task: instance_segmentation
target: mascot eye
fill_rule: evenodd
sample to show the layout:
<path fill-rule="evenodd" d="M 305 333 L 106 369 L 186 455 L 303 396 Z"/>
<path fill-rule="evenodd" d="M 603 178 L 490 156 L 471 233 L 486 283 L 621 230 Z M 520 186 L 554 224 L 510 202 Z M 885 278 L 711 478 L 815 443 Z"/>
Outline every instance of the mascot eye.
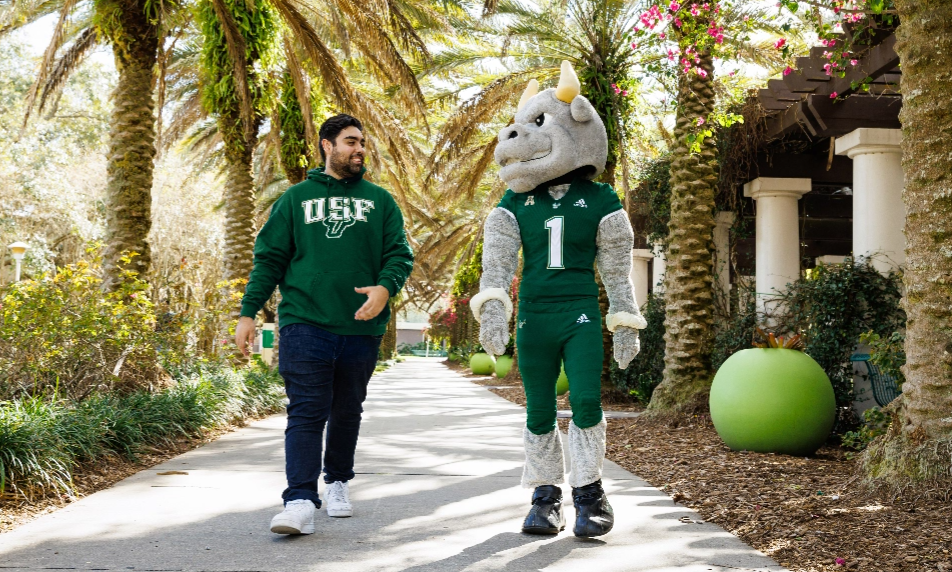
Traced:
<path fill-rule="evenodd" d="M 540 127 L 544 124 L 545 120 L 545 114 L 541 114 L 535 119 L 534 123 L 538 126 Z"/>

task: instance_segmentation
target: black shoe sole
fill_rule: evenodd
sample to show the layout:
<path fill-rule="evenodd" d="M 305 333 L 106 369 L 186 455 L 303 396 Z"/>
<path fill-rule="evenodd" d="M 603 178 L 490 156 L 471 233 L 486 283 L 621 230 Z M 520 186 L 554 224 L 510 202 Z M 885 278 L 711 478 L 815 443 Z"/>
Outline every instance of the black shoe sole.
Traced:
<path fill-rule="evenodd" d="M 574 533 L 576 537 L 583 538 L 593 538 L 601 536 L 608 534 L 611 530 L 610 528 L 609 530 L 595 534 L 584 534 Z"/>
<path fill-rule="evenodd" d="M 540 535 L 557 535 L 566 528 L 564 526 L 560 528 L 522 528 L 522 532 L 527 534 Z"/>

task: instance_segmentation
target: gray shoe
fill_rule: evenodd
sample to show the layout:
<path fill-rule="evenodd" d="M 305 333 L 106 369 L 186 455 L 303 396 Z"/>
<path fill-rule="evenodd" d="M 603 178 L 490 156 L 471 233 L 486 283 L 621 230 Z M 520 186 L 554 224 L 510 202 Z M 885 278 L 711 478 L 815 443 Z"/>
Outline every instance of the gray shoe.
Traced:
<path fill-rule="evenodd" d="M 328 483 L 325 492 L 326 507 L 328 516 L 333 517 L 351 517 L 353 514 L 353 507 L 349 499 L 349 491 L 347 482 L 339 481 Z"/>

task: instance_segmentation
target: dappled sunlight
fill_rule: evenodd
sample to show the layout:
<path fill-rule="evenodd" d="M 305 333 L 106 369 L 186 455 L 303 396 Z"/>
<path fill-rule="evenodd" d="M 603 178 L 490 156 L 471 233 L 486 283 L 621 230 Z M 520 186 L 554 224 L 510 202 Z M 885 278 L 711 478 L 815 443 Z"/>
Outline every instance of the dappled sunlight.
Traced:
<path fill-rule="evenodd" d="M 357 452 L 356 475 L 350 486 L 355 513 L 353 518 L 329 518 L 322 509 L 315 514 L 316 535 L 297 537 L 276 536 L 268 530 L 268 521 L 281 507 L 284 415 L 270 417 L 130 478 L 0 537 L 0 561 L 3 567 L 24 568 L 141 569 L 203 571 L 240 570 L 322 572 L 523 572 L 536 570 L 578 572 L 579 566 L 597 567 L 599 572 L 646 571 L 699 572 L 737 570 L 782 572 L 782 568 L 716 526 L 701 521 L 700 517 L 613 463 L 606 462 L 604 484 L 616 513 L 615 530 L 598 540 L 582 540 L 571 535 L 572 509 L 568 485 L 563 485 L 569 530 L 555 537 L 522 535 L 519 527 L 530 505 L 531 491 L 521 488 L 523 410 L 437 364 L 400 364 L 373 380 Z"/>

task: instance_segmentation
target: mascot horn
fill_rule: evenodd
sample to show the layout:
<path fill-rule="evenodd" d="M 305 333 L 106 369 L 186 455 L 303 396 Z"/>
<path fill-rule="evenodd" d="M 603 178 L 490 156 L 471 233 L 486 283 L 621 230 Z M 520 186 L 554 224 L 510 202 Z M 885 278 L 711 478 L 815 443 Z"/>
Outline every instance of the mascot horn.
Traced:
<path fill-rule="evenodd" d="M 538 83 L 533 79 L 523 95 L 513 123 L 501 131 L 494 157 L 501 167 L 500 176 L 510 188 L 485 222 L 480 292 L 472 298 L 471 307 L 480 325 L 480 341 L 485 350 L 499 356 L 505 352 L 513 309 L 509 294 L 522 248 L 524 264 L 519 296 L 516 342 L 527 402 L 527 422 L 524 432 L 526 460 L 521 484 L 533 489 L 532 506 L 521 530 L 530 534 L 556 534 L 565 527 L 560 486 L 565 476 L 562 445 L 556 422 L 556 384 L 562 361 L 569 381 L 572 418 L 567 435 L 571 461 L 569 480 L 576 509 L 575 536 L 597 537 L 611 530 L 615 518 L 601 483 L 607 429 L 601 407 L 602 338 L 598 291 L 593 267 L 596 262 L 610 301 L 607 326 L 613 334 L 614 356 L 620 368 L 625 368 L 639 351 L 638 331 L 647 325 L 637 306 L 630 277 L 633 234 L 630 222 L 612 186 L 591 181 L 605 170 L 608 147 L 606 130 L 593 105 L 580 94 L 580 83 L 569 62 L 563 62 L 559 87 L 538 92 Z"/>

